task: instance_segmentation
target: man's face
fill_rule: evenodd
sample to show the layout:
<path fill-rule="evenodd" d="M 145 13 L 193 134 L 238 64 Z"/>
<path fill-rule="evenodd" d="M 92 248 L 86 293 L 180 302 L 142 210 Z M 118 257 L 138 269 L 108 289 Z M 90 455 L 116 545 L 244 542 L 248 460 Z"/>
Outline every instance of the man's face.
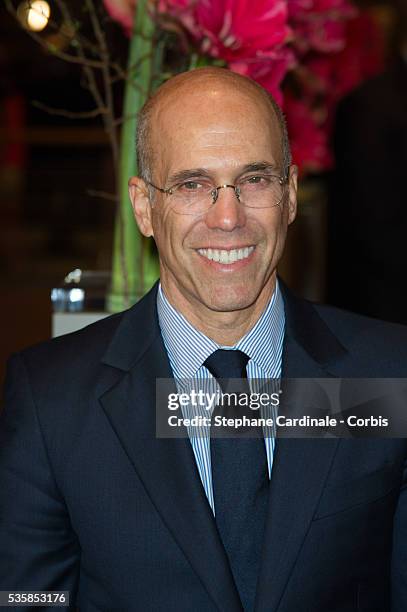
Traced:
<path fill-rule="evenodd" d="M 143 232 L 154 236 L 160 257 L 161 282 L 168 298 L 184 310 L 231 312 L 251 307 L 259 300 L 265 303 L 274 290 L 276 265 L 282 254 L 288 224 L 295 217 L 295 170 L 291 170 L 290 186 L 286 185 L 284 199 L 280 206 L 259 209 L 247 207 L 237 199 L 233 189 L 220 189 L 218 199 L 206 213 L 198 215 L 181 214 L 173 210 L 172 196 L 156 192 L 151 211 L 151 227 Z M 209 175 L 214 186 L 232 184 L 244 176 L 245 165 L 268 162 L 279 176 L 284 174 L 282 158 L 280 130 L 276 119 L 272 117 L 264 102 L 249 92 L 242 92 L 214 83 L 203 93 L 202 88 L 168 100 L 157 109 L 154 120 L 153 150 L 157 161 L 153 169 L 152 183 L 161 187 L 172 187 L 180 172 L 191 171 L 190 180 L 198 180 L 202 171 Z M 240 258 L 232 263 L 222 263 L 208 257 L 208 249 L 215 251 L 237 251 Z"/>

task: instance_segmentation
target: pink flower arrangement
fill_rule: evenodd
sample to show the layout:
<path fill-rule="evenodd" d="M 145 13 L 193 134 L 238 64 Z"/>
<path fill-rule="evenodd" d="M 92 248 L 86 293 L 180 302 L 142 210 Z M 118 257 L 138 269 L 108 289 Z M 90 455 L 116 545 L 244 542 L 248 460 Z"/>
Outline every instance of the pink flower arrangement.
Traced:
<path fill-rule="evenodd" d="M 254 79 L 274 95 L 285 111 L 292 145 L 294 159 L 303 172 L 318 172 L 332 167 L 332 157 L 329 144 L 335 109 L 339 99 L 364 79 L 378 72 L 382 65 L 382 44 L 375 25 L 365 14 L 357 12 L 350 0 L 236 0 L 158 0 L 154 5 L 155 17 L 161 27 L 174 29 L 174 23 L 186 33 L 195 52 L 205 57 L 223 61 L 230 69 Z M 136 0 L 104 0 L 107 11 L 131 36 Z M 290 72 L 290 79 L 285 79 Z"/>
<path fill-rule="evenodd" d="M 263 55 L 271 54 L 286 41 L 289 33 L 287 22 L 287 4 L 282 0 L 259 0 L 255 3 L 251 0 L 203 0 L 195 4 L 194 16 L 196 20 L 198 36 L 201 41 L 202 50 L 212 56 L 224 59 L 227 63 L 255 58 L 259 54 Z"/>
<path fill-rule="evenodd" d="M 378 27 L 368 13 L 360 12 L 352 19 L 347 20 L 343 30 L 346 43 L 341 51 L 328 53 L 309 52 L 302 60 L 292 74 L 296 82 L 295 90 L 301 93 L 294 98 L 293 91 L 286 87 L 283 104 L 292 143 L 293 157 L 303 174 L 310 172 L 320 172 L 332 168 L 334 160 L 331 149 L 331 139 L 336 107 L 340 99 L 365 80 L 379 73 L 384 68 L 384 41 Z"/>
<path fill-rule="evenodd" d="M 231 69 L 259 81 L 281 102 L 280 85 L 287 72 L 294 64 L 294 57 L 292 51 L 286 44 L 291 34 L 288 24 L 288 8 L 285 0 L 259 0 L 255 3 L 250 0 L 203 0 L 189 3 L 185 0 L 161 0 L 159 8 L 181 21 L 193 39 L 202 54 L 225 61 Z"/>

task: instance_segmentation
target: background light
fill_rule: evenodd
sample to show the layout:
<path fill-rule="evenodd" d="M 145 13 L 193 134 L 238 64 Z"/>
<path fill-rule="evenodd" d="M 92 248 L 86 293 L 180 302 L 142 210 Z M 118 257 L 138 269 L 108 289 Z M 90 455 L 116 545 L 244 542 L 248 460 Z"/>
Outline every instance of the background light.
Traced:
<path fill-rule="evenodd" d="M 18 10 L 25 13 L 25 17 L 26 27 L 31 30 L 37 32 L 43 30 L 47 25 L 51 14 L 50 5 L 44 0 L 34 0 L 31 2 L 26 2 L 21 5 Z"/>

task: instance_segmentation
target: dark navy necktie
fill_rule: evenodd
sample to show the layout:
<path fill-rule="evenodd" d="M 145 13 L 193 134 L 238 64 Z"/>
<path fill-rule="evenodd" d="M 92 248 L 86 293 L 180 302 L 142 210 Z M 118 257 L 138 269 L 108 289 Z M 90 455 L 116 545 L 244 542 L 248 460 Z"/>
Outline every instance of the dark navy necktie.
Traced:
<path fill-rule="evenodd" d="M 216 524 L 230 563 L 231 568 L 244 610 L 250 612 L 254 609 L 258 574 L 259 572 L 268 496 L 268 480 L 267 460 L 263 436 L 250 438 L 234 437 L 220 438 L 211 436 L 211 460 Z M 223 393 L 251 394 L 246 373 L 246 366 L 249 358 L 245 353 L 235 350 L 217 350 L 205 361 L 204 365 L 218 381 Z M 222 407 L 218 405 L 213 411 L 217 414 L 222 414 Z"/>

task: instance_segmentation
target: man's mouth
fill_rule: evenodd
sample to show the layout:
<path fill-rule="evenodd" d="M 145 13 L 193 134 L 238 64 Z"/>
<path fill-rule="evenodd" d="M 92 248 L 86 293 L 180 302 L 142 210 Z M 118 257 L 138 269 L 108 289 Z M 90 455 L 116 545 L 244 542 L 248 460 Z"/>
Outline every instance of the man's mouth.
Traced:
<path fill-rule="evenodd" d="M 237 262 L 248 258 L 254 250 L 255 246 L 242 247 L 244 248 L 226 250 L 222 249 L 215 249 L 211 248 L 205 249 L 198 249 L 198 253 L 210 261 L 214 261 L 223 264 L 232 264 Z"/>

